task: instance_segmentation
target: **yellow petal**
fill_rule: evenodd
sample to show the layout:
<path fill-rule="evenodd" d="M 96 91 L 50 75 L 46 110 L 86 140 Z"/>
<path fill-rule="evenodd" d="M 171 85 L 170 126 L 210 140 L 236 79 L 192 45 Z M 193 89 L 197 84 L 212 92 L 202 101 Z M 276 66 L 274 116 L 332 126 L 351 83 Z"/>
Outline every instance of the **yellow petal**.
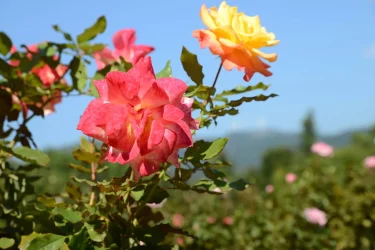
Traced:
<path fill-rule="evenodd" d="M 240 46 L 240 45 L 228 39 L 222 38 L 221 39 L 220 37 L 219 42 L 222 44 L 226 46 L 231 48 L 235 48 L 239 46 Z"/>
<path fill-rule="evenodd" d="M 216 25 L 214 21 L 208 12 L 207 8 L 205 4 L 203 4 L 200 11 L 200 15 L 203 22 L 208 28 L 212 30 L 216 28 Z"/>

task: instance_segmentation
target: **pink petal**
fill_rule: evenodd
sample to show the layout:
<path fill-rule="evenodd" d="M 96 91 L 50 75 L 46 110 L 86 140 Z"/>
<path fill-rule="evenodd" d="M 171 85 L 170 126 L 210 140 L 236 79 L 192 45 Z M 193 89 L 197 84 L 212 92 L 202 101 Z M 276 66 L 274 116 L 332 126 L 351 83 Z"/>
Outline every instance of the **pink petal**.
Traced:
<path fill-rule="evenodd" d="M 155 146 L 161 143 L 162 139 L 163 140 L 165 128 L 163 124 L 160 121 L 156 120 L 152 121 L 152 122 L 150 134 L 148 140 L 148 148 L 151 149 Z"/>
<path fill-rule="evenodd" d="M 187 88 L 187 84 L 182 81 L 178 79 L 169 77 L 171 78 L 161 78 L 156 80 L 158 85 L 165 90 L 165 91 L 168 95 L 169 99 L 172 104 L 179 104 L 183 95 Z"/>
<path fill-rule="evenodd" d="M 111 71 L 106 76 L 106 80 L 108 84 L 108 98 L 110 102 L 121 103 L 125 103 L 129 101 L 137 101 L 133 98 L 136 98 L 140 87 L 138 81 L 128 74 L 124 72 L 116 71 Z"/>
<path fill-rule="evenodd" d="M 144 57 L 146 58 L 141 58 L 127 73 L 131 76 L 138 81 L 140 88 L 138 95 L 141 99 L 150 88 L 154 82 L 155 80 L 155 76 L 154 71 L 152 65 L 151 58 L 149 57 Z"/>
<path fill-rule="evenodd" d="M 145 94 L 142 98 L 141 101 L 142 108 L 154 108 L 167 104 L 169 101 L 168 96 L 164 90 L 165 89 L 160 88 L 156 83 L 153 83 L 150 89 Z"/>
<path fill-rule="evenodd" d="M 94 53 L 94 57 L 96 61 L 97 67 L 99 70 L 103 69 L 106 65 L 114 63 L 116 60 L 116 58 L 113 53 L 109 48 L 105 47 L 103 50 Z"/>

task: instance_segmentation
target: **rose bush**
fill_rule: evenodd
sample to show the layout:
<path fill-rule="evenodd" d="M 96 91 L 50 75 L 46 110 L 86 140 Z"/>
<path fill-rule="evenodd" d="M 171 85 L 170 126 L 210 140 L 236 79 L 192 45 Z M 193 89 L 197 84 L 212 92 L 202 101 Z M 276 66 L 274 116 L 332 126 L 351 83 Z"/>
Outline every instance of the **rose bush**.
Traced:
<path fill-rule="evenodd" d="M 216 94 L 215 87 L 218 81 L 221 65 L 212 84 L 205 83 L 203 68 L 196 55 L 183 46 L 180 58 L 183 68 L 192 81 L 191 86 L 173 76 L 169 61 L 162 70 L 155 74 L 149 54 L 155 49 L 151 46 L 135 45 L 135 29 L 122 29 L 113 35 L 114 50 L 92 41 L 106 29 L 107 22 L 105 17 L 101 15 L 94 24 L 75 37 L 54 24 L 53 29 L 64 36 L 65 42 L 57 43 L 49 41 L 30 46 L 21 45 L 17 52 L 12 41 L 4 32 L 0 32 L 0 191 L 0 247 L 6 249 L 136 249 L 147 247 L 154 249 L 174 249 L 188 241 L 182 236 L 197 240 L 195 235 L 185 230 L 184 213 L 174 218 L 157 211 L 168 204 L 170 195 L 177 191 L 226 196 L 230 190 L 244 191 L 250 184 L 244 179 L 232 180 L 216 168 L 231 166 L 229 162 L 217 158 L 226 145 L 228 138 L 221 138 L 211 141 L 193 141 L 192 135 L 197 130 L 218 122 L 220 117 L 237 114 L 239 106 L 247 102 L 268 100 L 277 94 L 246 96 L 252 91 L 267 90 L 269 86 L 262 83 L 235 87 Z M 72 151 L 73 161 L 65 165 L 75 171 L 63 188 L 57 186 L 69 171 L 65 170 L 63 175 L 53 175 L 45 171 L 45 167 L 61 166 L 62 162 L 51 161 L 47 154 L 37 149 L 37 143 L 28 127 L 30 121 L 39 116 L 45 118 L 54 111 L 57 103 L 68 101 L 68 96 L 88 95 L 94 97 L 81 117 L 77 127 L 89 138 L 81 137 L 79 146 Z M 268 76 L 267 66 L 258 59 L 258 55 L 271 61 L 276 60 L 276 55 L 266 55 L 257 50 L 263 46 L 275 45 L 274 35 L 266 33 L 260 24 L 246 19 L 243 24 L 250 25 L 237 31 L 246 31 L 255 38 L 259 36 L 259 44 L 249 43 L 236 46 L 219 37 L 226 47 L 221 56 L 225 68 L 245 68 L 246 76 L 248 82 L 255 71 Z M 210 222 L 220 221 L 229 228 L 238 221 L 230 215 Z M 93 76 L 88 75 L 90 64 L 95 61 L 98 68 Z M 179 234 L 177 243 L 168 241 L 168 236 Z M 199 173 L 204 173 L 200 180 L 193 178 Z M 64 54 L 67 63 L 63 64 L 60 57 Z M 46 189 L 46 182 L 56 185 Z M 115 175 L 111 170 L 115 168 L 120 169 Z M 228 7 L 223 3 L 223 10 Z M 38 176 L 42 173 L 48 176 Z"/>

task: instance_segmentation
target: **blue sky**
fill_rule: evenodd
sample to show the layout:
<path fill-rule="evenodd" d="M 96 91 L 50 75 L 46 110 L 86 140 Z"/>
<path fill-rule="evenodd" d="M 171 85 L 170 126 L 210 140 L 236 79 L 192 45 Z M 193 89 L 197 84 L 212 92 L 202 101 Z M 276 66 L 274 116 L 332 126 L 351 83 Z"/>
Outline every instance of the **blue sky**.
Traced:
<path fill-rule="evenodd" d="M 364 127 L 375 123 L 374 107 L 375 103 L 375 0 L 322 0 L 310 1 L 290 0 L 286 1 L 272 0 L 268 1 L 252 0 L 232 1 L 227 4 L 236 6 L 248 15 L 259 15 L 262 23 L 268 30 L 274 32 L 280 44 L 264 51 L 278 53 L 279 57 L 270 69 L 275 75 L 267 78 L 257 74 L 250 83 L 255 84 L 260 81 L 273 86 L 266 93 L 278 93 L 279 97 L 263 102 L 246 104 L 240 110 L 240 116 L 221 118 L 217 127 L 199 131 L 200 135 L 222 135 L 234 130 L 252 130 L 266 127 L 289 131 L 299 131 L 303 117 L 310 108 L 314 108 L 319 132 L 326 134 L 337 133 L 353 128 Z M 112 35 L 118 30 L 124 28 L 135 28 L 137 32 L 137 43 L 151 45 L 157 48 L 151 55 L 156 72 L 162 69 L 167 60 L 172 59 L 173 76 L 188 81 L 179 61 L 182 45 L 197 54 L 206 74 L 205 82 L 208 86 L 213 79 L 220 62 L 206 50 L 200 50 L 197 40 L 192 37 L 192 30 L 204 28 L 199 16 L 200 6 L 205 3 L 209 6 L 219 5 L 221 1 L 181 1 L 171 0 L 155 1 L 147 0 L 127 1 L 123 0 L 103 1 L 96 0 L 86 1 L 45 1 L 3 0 L 0 18 L 0 30 L 5 31 L 16 45 L 37 43 L 45 40 L 63 42 L 62 36 L 54 31 L 51 26 L 56 23 L 63 29 L 74 35 L 78 34 L 93 23 L 101 15 L 105 15 L 108 23 L 106 32 L 97 38 L 97 42 L 111 44 Z M 42 147 L 52 146 L 56 147 L 75 142 L 81 134 L 76 128 L 80 116 L 91 99 L 87 97 L 70 97 L 56 107 L 57 113 L 50 115 L 44 120 L 40 118 L 33 120 L 30 125 L 37 143 Z M 242 73 L 222 71 L 217 85 L 219 90 L 245 84 Z"/>

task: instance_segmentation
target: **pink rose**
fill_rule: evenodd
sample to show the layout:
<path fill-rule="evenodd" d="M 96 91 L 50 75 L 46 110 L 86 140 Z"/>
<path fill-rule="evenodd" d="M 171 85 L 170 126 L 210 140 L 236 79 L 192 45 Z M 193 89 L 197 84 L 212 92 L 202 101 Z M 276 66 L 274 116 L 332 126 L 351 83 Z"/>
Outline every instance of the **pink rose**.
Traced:
<path fill-rule="evenodd" d="M 210 215 L 207 219 L 207 223 L 210 224 L 214 224 L 216 222 L 216 218 L 211 216 Z"/>
<path fill-rule="evenodd" d="M 67 70 L 68 70 L 68 66 L 64 65 L 59 65 L 55 68 L 51 68 L 49 65 L 45 64 L 38 67 L 31 68 L 31 72 L 39 77 L 43 84 L 45 88 L 49 88 L 53 84 L 57 82 L 65 84 L 66 83 L 63 77 Z M 46 116 L 55 112 L 55 105 L 61 102 L 62 98 L 61 99 L 62 92 L 59 90 L 55 90 L 51 97 L 50 102 L 43 108 L 44 116 Z M 31 53 L 38 53 L 38 45 L 34 44 L 27 47 L 28 51 L 27 56 L 28 60 L 32 60 L 33 54 Z M 20 103 L 23 108 L 24 117 L 26 117 L 28 110 L 26 104 L 20 101 L 16 95 L 13 99 L 15 102 L 13 103 Z M 19 61 L 13 60 L 9 64 L 16 67 L 19 65 Z M 15 46 L 12 46 L 11 53 L 15 53 L 17 50 Z M 58 61 L 58 55 L 53 56 L 53 60 Z M 48 100 L 47 96 L 43 97 L 44 102 Z M 40 107 L 43 103 L 37 103 L 36 106 Z"/>
<path fill-rule="evenodd" d="M 365 158 L 364 161 L 364 166 L 369 169 L 374 169 L 375 167 L 375 156 L 369 156 Z"/>
<path fill-rule="evenodd" d="M 117 71 L 109 72 L 103 80 L 93 81 L 101 97 L 94 100 L 90 103 L 81 117 L 77 128 L 85 134 L 108 144 L 108 149 L 104 156 L 104 160 L 111 162 L 117 162 L 121 164 L 130 163 L 136 180 L 141 176 L 146 176 L 158 171 L 160 163 L 168 162 L 178 167 L 178 149 L 192 147 L 193 143 L 190 129 L 199 129 L 198 123 L 191 116 L 191 110 L 193 99 L 182 97 L 187 88 L 186 84 L 180 80 L 172 77 L 156 79 L 152 66 L 150 56 L 142 59 L 127 73 Z"/>
<path fill-rule="evenodd" d="M 124 29 L 115 33 L 112 39 L 115 49 L 116 50 L 112 51 L 106 47 L 101 51 L 94 53 L 94 57 L 95 57 L 98 69 L 103 69 L 106 65 L 117 61 L 118 63 L 120 60 L 120 56 L 124 58 L 125 61 L 130 62 L 134 65 L 139 61 L 139 59 L 144 57 L 148 54 L 154 50 L 154 48 L 150 46 L 142 45 L 134 45 L 136 38 L 134 29 Z"/>
<path fill-rule="evenodd" d="M 322 157 L 329 157 L 333 156 L 333 151 L 334 151 L 333 147 L 323 142 L 317 142 L 312 145 L 311 150 L 312 152 Z"/>
<path fill-rule="evenodd" d="M 293 173 L 289 173 L 287 174 L 286 174 L 285 178 L 286 182 L 291 183 L 293 183 L 297 180 L 297 176 Z"/>
<path fill-rule="evenodd" d="M 174 227 L 181 228 L 183 226 L 184 222 L 184 216 L 180 214 L 174 214 L 172 219 L 172 223 Z"/>
<path fill-rule="evenodd" d="M 274 186 L 272 185 L 268 185 L 265 187 L 265 191 L 268 193 L 272 193 L 274 190 Z"/>
<path fill-rule="evenodd" d="M 226 216 L 228 217 L 224 217 L 222 221 L 224 222 L 222 223 L 229 226 L 233 224 L 233 222 L 234 222 L 232 217 Z"/>
<path fill-rule="evenodd" d="M 327 222 L 326 213 L 314 207 L 315 208 L 308 208 L 304 210 L 304 216 L 308 222 L 312 223 L 313 224 L 319 224 L 320 226 L 324 226 Z"/>

